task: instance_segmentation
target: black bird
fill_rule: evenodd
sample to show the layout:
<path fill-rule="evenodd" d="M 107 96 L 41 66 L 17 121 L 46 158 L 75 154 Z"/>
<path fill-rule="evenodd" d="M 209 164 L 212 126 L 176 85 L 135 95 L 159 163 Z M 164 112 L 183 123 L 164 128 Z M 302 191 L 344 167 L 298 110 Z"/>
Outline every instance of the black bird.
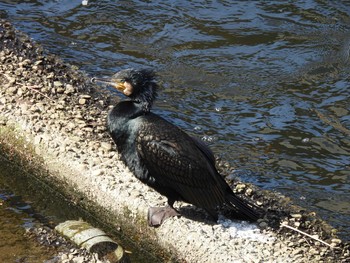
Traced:
<path fill-rule="evenodd" d="M 119 102 L 109 113 L 107 123 L 110 134 L 116 144 L 122 160 L 136 176 L 141 181 L 168 198 L 168 205 L 164 207 L 150 208 L 148 212 L 148 222 L 150 226 L 159 226 L 167 218 L 181 215 L 173 207 L 175 201 L 184 201 L 206 210 L 217 221 L 217 207 L 224 204 L 232 210 L 243 219 L 254 221 L 259 218 L 259 214 L 256 210 L 254 205 L 247 203 L 233 193 L 229 186 L 215 168 L 215 160 L 212 152 L 203 142 L 190 136 L 180 129 L 166 120 L 150 111 L 153 103 L 157 96 L 158 85 L 153 71 L 146 69 L 141 70 L 127 69 L 117 73 L 111 78 L 107 80 L 93 78 L 92 81 L 102 82 L 113 86 L 131 99 Z"/>

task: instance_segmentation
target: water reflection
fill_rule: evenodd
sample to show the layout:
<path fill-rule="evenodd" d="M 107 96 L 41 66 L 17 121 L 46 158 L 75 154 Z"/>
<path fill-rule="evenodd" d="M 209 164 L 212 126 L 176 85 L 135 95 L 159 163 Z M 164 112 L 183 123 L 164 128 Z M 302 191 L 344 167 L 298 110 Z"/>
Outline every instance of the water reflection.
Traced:
<path fill-rule="evenodd" d="M 314 1 L 310 0 L 287 2 L 271 1 L 90 1 L 86 7 L 79 2 L 63 1 L 0 1 L 1 15 L 6 16 L 21 29 L 72 64 L 77 65 L 90 74 L 109 75 L 122 68 L 131 67 L 152 67 L 158 71 L 162 82 L 163 90 L 155 111 L 190 132 L 202 138 L 214 138 L 209 141 L 214 151 L 240 170 L 236 175 L 266 188 L 279 190 L 299 200 L 301 204 L 318 211 L 349 233 L 350 206 L 349 188 L 350 182 L 350 168 L 349 65 L 349 47 L 350 3 L 346 1 Z"/>
<path fill-rule="evenodd" d="M 55 254 L 55 250 L 44 248 L 39 246 L 26 234 L 26 230 L 35 225 L 35 221 L 30 213 L 31 207 L 22 201 L 20 197 L 15 195 L 3 186 L 0 179 L 0 259 L 1 262 L 43 262 L 51 257 Z"/>

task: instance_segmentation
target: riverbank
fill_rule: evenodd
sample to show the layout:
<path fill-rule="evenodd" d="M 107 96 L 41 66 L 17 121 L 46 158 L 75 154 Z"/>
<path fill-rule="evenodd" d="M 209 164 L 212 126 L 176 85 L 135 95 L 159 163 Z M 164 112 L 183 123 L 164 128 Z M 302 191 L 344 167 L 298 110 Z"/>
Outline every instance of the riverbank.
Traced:
<path fill-rule="evenodd" d="M 150 205 L 163 204 L 165 200 L 156 193 L 136 180 L 118 158 L 118 154 L 105 128 L 105 119 L 109 110 L 119 99 L 89 82 L 89 78 L 72 66 L 67 65 L 54 56 L 46 54 L 41 47 L 16 30 L 8 22 L 0 21 L 0 116 L 1 150 L 11 158 L 18 157 L 22 165 L 32 170 L 37 176 L 51 184 L 78 205 L 86 208 L 106 223 L 114 226 L 127 236 L 135 240 L 143 248 L 165 260 L 185 262 L 344 262 L 350 257 L 349 246 L 336 237 L 335 231 L 312 212 L 293 205 L 289 199 L 278 194 L 260 190 L 253 186 L 233 181 L 236 192 L 253 200 L 269 211 L 263 220 L 258 222 L 259 227 L 227 221 L 216 224 L 207 220 L 204 214 L 185 204 L 180 204 L 179 209 L 185 216 L 169 220 L 159 228 L 154 229 L 147 226 L 146 218 L 147 210 Z M 281 222 L 297 228 L 326 242 L 332 244 L 332 248 L 317 240 L 283 227 L 278 227 Z"/>

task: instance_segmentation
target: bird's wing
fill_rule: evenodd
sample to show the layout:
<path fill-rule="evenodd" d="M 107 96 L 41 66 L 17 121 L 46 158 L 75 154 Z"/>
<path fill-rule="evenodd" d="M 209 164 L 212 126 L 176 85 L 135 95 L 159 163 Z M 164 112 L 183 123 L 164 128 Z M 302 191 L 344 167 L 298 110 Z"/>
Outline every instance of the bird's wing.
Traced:
<path fill-rule="evenodd" d="M 209 147 L 201 140 L 197 138 L 193 137 L 191 137 L 194 143 L 196 144 L 197 148 L 201 150 L 202 152 L 211 163 L 214 167 L 215 165 L 215 158 L 213 153 Z"/>
<path fill-rule="evenodd" d="M 224 190 L 215 176 L 219 176 L 213 166 L 213 157 L 206 157 L 206 154 L 212 155 L 211 151 L 206 153 L 198 147 L 198 142 L 196 142 L 189 136 L 175 126 L 162 119 L 158 119 L 158 122 L 153 121 L 148 123 L 140 130 L 139 135 L 136 140 L 136 145 L 139 156 L 143 163 L 147 168 L 151 177 L 153 177 L 158 185 L 165 188 L 170 188 L 175 191 L 186 201 L 204 208 L 214 208 L 224 202 Z"/>

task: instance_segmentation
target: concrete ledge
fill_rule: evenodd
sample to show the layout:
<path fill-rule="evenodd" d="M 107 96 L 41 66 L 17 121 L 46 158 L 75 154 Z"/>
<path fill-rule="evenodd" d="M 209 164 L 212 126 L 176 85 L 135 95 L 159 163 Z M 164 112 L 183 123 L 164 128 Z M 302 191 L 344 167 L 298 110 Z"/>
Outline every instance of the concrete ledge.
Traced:
<path fill-rule="evenodd" d="M 278 195 L 262 191 L 252 186 L 240 184 L 236 190 L 259 201 L 263 207 L 279 211 L 259 222 L 261 229 L 251 225 L 223 220 L 218 225 L 206 220 L 205 214 L 186 204 L 179 204 L 179 208 L 185 216 L 168 220 L 160 228 L 154 229 L 147 226 L 146 220 L 147 210 L 150 205 L 164 204 L 165 199 L 138 181 L 119 160 L 117 152 L 105 129 L 105 119 L 108 111 L 115 102 L 109 94 L 90 84 L 87 78 L 81 73 L 53 56 L 43 54 L 40 47 L 15 29 L 7 21 L 0 21 L 0 150 L 7 155 L 18 157 L 23 166 L 28 167 L 39 177 L 53 185 L 77 204 L 91 211 L 103 221 L 115 227 L 158 257 L 160 261 L 205 262 L 344 262 L 350 257 L 349 246 L 336 237 L 335 232 L 330 226 L 310 213 L 289 204 L 287 200 Z M 305 228 L 311 234 L 316 234 L 339 249 L 332 249 L 313 240 L 306 241 L 302 235 L 278 228 L 274 230 L 269 226 L 273 225 L 269 220 L 283 220 L 296 226 Z"/>

